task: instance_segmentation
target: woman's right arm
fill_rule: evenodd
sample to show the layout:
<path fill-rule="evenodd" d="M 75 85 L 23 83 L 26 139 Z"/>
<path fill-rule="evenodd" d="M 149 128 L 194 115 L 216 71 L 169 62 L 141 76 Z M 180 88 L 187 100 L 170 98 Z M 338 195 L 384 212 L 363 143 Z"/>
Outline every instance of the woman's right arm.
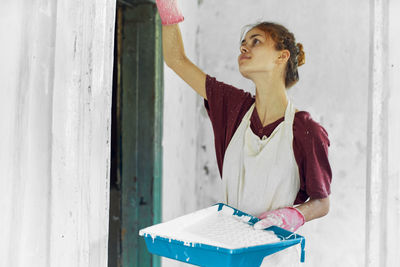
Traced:
<path fill-rule="evenodd" d="M 205 85 L 206 78 L 206 74 L 194 64 L 186 57 L 180 29 L 178 24 L 172 24 L 170 25 L 162 25 L 162 34 L 163 50 L 164 60 L 167 65 L 202 97 L 207 99 Z"/>

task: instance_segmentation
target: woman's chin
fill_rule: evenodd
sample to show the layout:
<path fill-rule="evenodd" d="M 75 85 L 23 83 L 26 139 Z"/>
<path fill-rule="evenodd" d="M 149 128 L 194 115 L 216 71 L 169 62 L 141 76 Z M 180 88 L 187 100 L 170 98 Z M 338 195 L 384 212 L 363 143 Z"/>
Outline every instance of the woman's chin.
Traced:
<path fill-rule="evenodd" d="M 248 72 L 244 71 L 239 69 L 239 71 L 244 78 L 249 79 L 249 77 Z"/>

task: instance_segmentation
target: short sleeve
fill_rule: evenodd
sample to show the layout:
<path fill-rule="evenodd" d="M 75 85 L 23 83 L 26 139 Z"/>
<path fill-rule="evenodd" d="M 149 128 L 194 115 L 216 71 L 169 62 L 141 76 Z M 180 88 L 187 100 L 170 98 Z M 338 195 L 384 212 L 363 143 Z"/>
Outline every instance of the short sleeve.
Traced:
<path fill-rule="evenodd" d="M 309 118 L 306 122 L 303 134 L 302 146 L 303 148 L 303 176 L 305 180 L 305 190 L 308 196 L 312 199 L 317 199 L 326 198 L 331 193 L 330 186 L 332 178 L 332 174 L 328 156 L 328 150 L 330 143 L 327 132 L 321 125 Z"/>
<path fill-rule="evenodd" d="M 215 77 L 209 76 L 207 73 L 206 78 L 206 94 L 208 100 L 204 99 L 204 104 L 207 111 L 212 122 L 224 123 L 227 117 L 234 119 L 234 117 L 226 113 L 234 113 L 240 110 L 243 103 L 252 98 L 250 93 L 244 91 L 233 86 L 217 80 Z"/>
<path fill-rule="evenodd" d="M 214 138 L 217 161 L 221 177 L 222 177 L 222 168 L 225 151 L 235 131 L 239 125 L 245 113 L 254 101 L 251 94 L 235 87 L 217 80 L 213 77 L 206 74 L 206 92 L 207 100 L 204 98 L 204 105 L 211 121 L 214 133 Z"/>

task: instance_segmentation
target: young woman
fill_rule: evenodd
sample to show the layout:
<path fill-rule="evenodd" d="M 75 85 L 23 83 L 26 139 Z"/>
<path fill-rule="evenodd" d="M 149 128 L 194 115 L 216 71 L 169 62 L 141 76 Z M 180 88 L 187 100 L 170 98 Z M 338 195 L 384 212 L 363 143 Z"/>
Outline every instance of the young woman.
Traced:
<path fill-rule="evenodd" d="M 249 93 L 219 81 L 203 72 L 186 57 L 178 23 L 184 20 L 175 0 L 157 0 L 157 5 L 163 26 L 163 50 L 165 63 L 171 68 L 202 97 L 213 126 L 218 165 L 222 179 L 225 201 L 229 205 L 262 219 L 254 227 L 260 229 L 275 225 L 294 232 L 306 222 L 326 215 L 329 210 L 329 200 L 331 177 L 331 171 L 328 159 L 329 138 L 323 127 L 313 120 L 308 112 L 296 110 L 285 92 L 299 80 L 297 67 L 305 63 L 302 44 L 296 42 L 293 34 L 281 25 L 269 22 L 263 22 L 252 26 L 242 39 L 238 58 L 239 70 L 242 76 L 253 81 L 256 87 L 255 97 Z M 286 252 L 275 254 L 264 261 L 262 266 L 292 266 L 298 263 Z"/>

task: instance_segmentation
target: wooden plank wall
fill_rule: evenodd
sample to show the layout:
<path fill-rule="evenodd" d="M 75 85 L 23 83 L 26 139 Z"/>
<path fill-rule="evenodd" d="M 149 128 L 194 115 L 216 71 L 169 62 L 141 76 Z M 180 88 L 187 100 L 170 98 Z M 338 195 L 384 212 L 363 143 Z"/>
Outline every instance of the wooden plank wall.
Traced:
<path fill-rule="evenodd" d="M 399 32 L 399 22 L 397 14 L 400 10 L 400 4 L 396 1 L 371 0 L 370 41 L 370 73 L 369 102 L 368 133 L 368 157 L 367 190 L 366 236 L 365 267 L 386 266 L 400 266 L 400 257 L 398 253 L 400 246 L 400 232 L 399 228 L 400 218 L 400 167 L 398 163 L 400 158 L 400 144 L 399 140 L 400 132 L 400 109 L 398 104 L 400 100 L 399 86 L 400 82 L 400 67 L 399 63 L 400 55 L 398 48 L 400 43 Z"/>
<path fill-rule="evenodd" d="M 12 43 L 2 51 L 1 71 L 6 73 L 1 79 L 1 121 L 5 123 L 2 135 L 0 167 L 3 171 L 0 177 L 2 186 L 0 190 L 2 208 L 0 252 L 0 266 L 107 266 L 108 211 L 109 191 L 111 103 L 111 89 L 115 8 L 114 0 L 43 0 L 23 1 L 2 1 L 1 6 L 2 43 Z"/>

